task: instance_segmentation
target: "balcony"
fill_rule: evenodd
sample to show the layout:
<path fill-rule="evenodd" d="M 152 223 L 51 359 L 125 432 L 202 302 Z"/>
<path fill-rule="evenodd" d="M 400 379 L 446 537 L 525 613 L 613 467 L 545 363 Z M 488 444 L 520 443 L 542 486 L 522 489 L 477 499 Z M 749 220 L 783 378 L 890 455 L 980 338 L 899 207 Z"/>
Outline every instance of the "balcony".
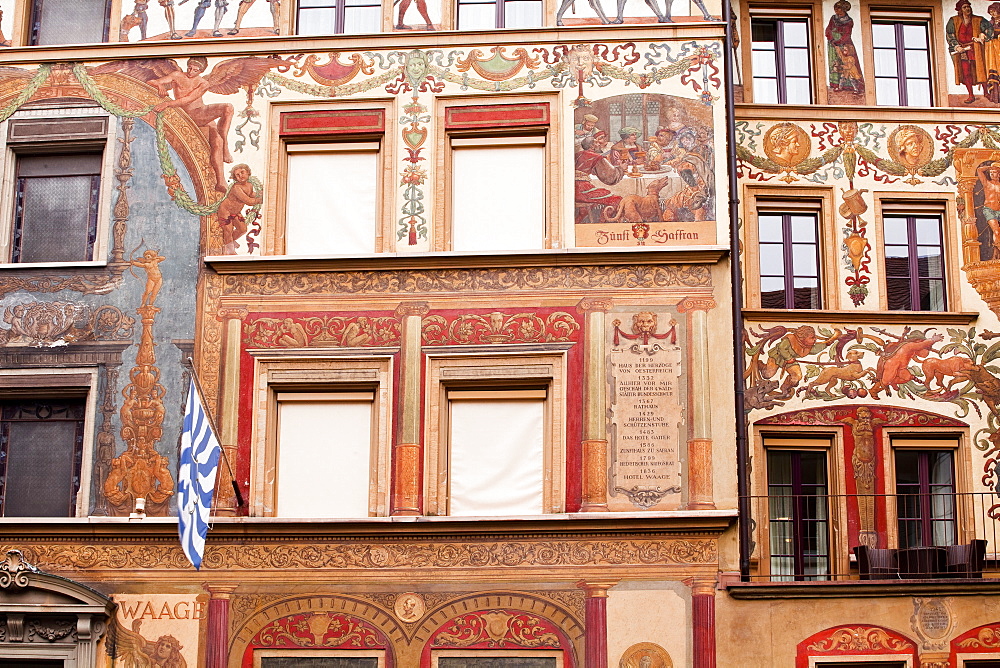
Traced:
<path fill-rule="evenodd" d="M 1000 535 L 1000 498 L 990 493 L 945 493 L 914 495 L 883 494 L 750 496 L 753 544 L 750 581 L 761 583 L 808 583 L 860 581 L 920 581 L 981 582 L 1000 577 L 998 548 Z"/>

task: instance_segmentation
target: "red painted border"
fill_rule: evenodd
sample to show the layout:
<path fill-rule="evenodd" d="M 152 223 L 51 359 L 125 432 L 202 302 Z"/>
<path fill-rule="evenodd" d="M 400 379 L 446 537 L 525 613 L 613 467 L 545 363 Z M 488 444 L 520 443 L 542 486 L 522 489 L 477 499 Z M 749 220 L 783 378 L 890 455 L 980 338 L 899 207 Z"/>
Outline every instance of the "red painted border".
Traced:
<path fill-rule="evenodd" d="M 958 636 L 950 642 L 950 666 L 958 666 L 958 654 L 980 654 L 996 658 L 1000 653 L 1000 621 L 996 621 L 973 628 Z"/>
<path fill-rule="evenodd" d="M 550 110 L 549 103 L 535 103 L 503 104 L 485 105 L 453 106 L 445 109 L 445 130 L 486 129 L 534 126 L 546 126 L 550 124 Z"/>
<path fill-rule="evenodd" d="M 343 135 L 385 134 L 385 109 L 346 109 L 339 110 L 305 111 L 284 112 L 280 114 L 279 134 L 284 137 L 291 136 L 318 136 Z"/>
<path fill-rule="evenodd" d="M 290 626 L 300 627 L 304 631 L 308 626 L 309 613 L 300 613 L 284 616 L 273 620 L 254 636 L 248 644 L 242 659 L 242 668 L 252 668 L 254 663 L 253 658 L 254 651 L 258 649 L 296 650 L 309 649 L 355 649 L 380 650 L 385 652 L 385 668 L 394 668 L 396 662 L 392 644 L 384 633 L 374 624 L 368 620 L 341 612 L 317 613 L 315 614 L 327 614 L 335 620 L 342 620 L 346 623 L 355 623 L 366 632 L 377 639 L 376 643 L 359 645 L 359 639 L 348 637 L 341 643 L 328 645 L 315 643 L 303 644 L 307 639 L 296 635 L 297 641 L 277 636 L 266 638 L 262 636 L 265 630 L 272 625 L 287 619 Z M 339 628 L 333 624 L 329 628 Z"/>

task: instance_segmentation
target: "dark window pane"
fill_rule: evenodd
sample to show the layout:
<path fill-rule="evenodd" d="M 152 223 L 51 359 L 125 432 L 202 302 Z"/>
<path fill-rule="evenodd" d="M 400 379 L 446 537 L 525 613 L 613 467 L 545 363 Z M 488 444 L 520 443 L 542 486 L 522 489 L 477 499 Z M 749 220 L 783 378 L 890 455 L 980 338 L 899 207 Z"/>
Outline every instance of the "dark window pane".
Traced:
<path fill-rule="evenodd" d="M 883 233 L 886 243 L 884 250 L 887 294 L 887 303 L 890 310 L 946 310 L 946 288 L 944 280 L 944 253 L 941 231 L 941 218 L 937 216 L 884 216 L 883 221 Z"/>
<path fill-rule="evenodd" d="M 32 15 L 33 20 L 31 43 L 37 45 L 45 45 L 104 42 L 107 37 L 107 25 L 110 4 L 109 0 L 34 0 Z"/>
<path fill-rule="evenodd" d="M 768 449 L 767 454 L 771 578 L 777 580 L 810 580 L 825 579 L 829 572 L 828 510 L 826 452 L 818 450 L 797 451 Z"/>
<path fill-rule="evenodd" d="M 378 668 L 378 657 L 359 657 L 355 658 L 347 657 L 261 657 L 261 668 Z"/>
<path fill-rule="evenodd" d="M 941 546 L 954 544 L 957 538 L 957 524 L 955 511 L 954 456 L 952 450 L 915 450 L 897 449 L 894 454 L 896 481 L 896 508 L 900 547 Z"/>
<path fill-rule="evenodd" d="M 4 517 L 65 517 L 74 515 L 82 458 L 84 403 L 83 399 L 57 402 L 33 401 L 0 403 L 0 506 Z"/>

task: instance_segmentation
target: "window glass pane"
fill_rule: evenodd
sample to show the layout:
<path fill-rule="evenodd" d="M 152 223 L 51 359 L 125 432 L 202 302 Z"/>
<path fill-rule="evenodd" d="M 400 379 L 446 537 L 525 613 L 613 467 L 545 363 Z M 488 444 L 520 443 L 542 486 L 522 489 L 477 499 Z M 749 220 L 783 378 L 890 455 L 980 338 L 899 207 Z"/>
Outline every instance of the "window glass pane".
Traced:
<path fill-rule="evenodd" d="M 372 33 L 379 32 L 381 28 L 381 7 L 375 6 L 369 6 L 353 7 L 349 5 L 345 8 L 344 29 L 344 33 L 349 34 Z"/>
<path fill-rule="evenodd" d="M 786 98 L 785 102 L 788 104 L 808 104 L 811 100 L 810 82 L 808 78 L 788 78 L 785 80 L 786 92 Z"/>
<path fill-rule="evenodd" d="M 315 35 L 334 34 L 335 30 L 335 10 L 332 8 L 313 8 L 307 9 L 299 7 L 298 18 L 297 34 L 302 35 Z"/>
<path fill-rule="evenodd" d="M 487 29 L 496 29 L 496 9 L 495 4 L 460 4 L 458 8 L 458 28 L 464 30 Z"/>
<path fill-rule="evenodd" d="M 815 216 L 809 215 L 790 215 L 791 233 L 792 242 L 814 242 L 816 238 L 816 228 L 817 220 Z"/>
<path fill-rule="evenodd" d="M 818 275 L 817 259 L 816 254 L 816 247 L 812 245 L 793 244 L 792 249 L 794 274 L 797 276 L 814 276 Z"/>
<path fill-rule="evenodd" d="M 755 77 L 775 77 L 777 72 L 775 55 L 775 51 L 752 51 L 752 64 L 753 72 Z"/>
<path fill-rule="evenodd" d="M 769 276 L 783 275 L 784 271 L 784 259 L 783 246 L 775 244 L 761 244 L 759 251 L 759 256 L 760 270 L 762 275 Z"/>
<path fill-rule="evenodd" d="M 752 39 L 752 48 L 774 48 L 776 41 L 776 29 L 777 25 L 775 21 L 752 19 L 751 23 Z"/>
<path fill-rule="evenodd" d="M 95 240 L 100 176 L 81 176 L 32 177 L 19 179 L 19 210 L 16 216 L 12 260 L 16 262 L 62 262 L 93 260 L 93 245 Z"/>
<path fill-rule="evenodd" d="M 809 53 L 807 49 L 797 49 L 786 48 L 784 52 L 785 59 L 784 62 L 786 75 L 791 76 L 804 77 L 808 78 L 810 73 L 809 66 Z"/>
<path fill-rule="evenodd" d="M 358 152 L 332 152 L 292 153 L 288 155 L 288 171 L 286 230 L 286 254 L 293 255 L 371 253 L 375 251 L 378 188 L 377 183 L 378 154 L 374 151 Z"/>
<path fill-rule="evenodd" d="M 899 95 L 898 80 L 893 78 L 876 78 L 876 98 L 877 104 L 881 105 L 896 106 L 900 104 Z"/>
<path fill-rule="evenodd" d="M 920 279 L 920 286 L 921 300 L 920 309 L 930 311 L 941 311 L 946 310 L 946 303 L 944 285 L 943 281 L 930 279 Z"/>
<path fill-rule="evenodd" d="M 908 49 L 927 49 L 927 26 L 924 24 L 902 24 L 903 46 Z"/>
<path fill-rule="evenodd" d="M 437 668 L 557 668 L 557 657 L 552 657 L 438 657 Z"/>
<path fill-rule="evenodd" d="M 929 78 L 929 72 L 928 53 L 923 50 L 917 50 L 909 49 L 904 51 L 905 57 L 905 73 L 908 78 Z"/>
<path fill-rule="evenodd" d="M 34 43 L 40 45 L 105 42 L 105 28 L 108 17 L 108 0 L 35 0 L 35 19 L 37 23 L 37 35 Z"/>
<path fill-rule="evenodd" d="M 800 309 L 818 309 L 821 305 L 818 287 L 818 282 L 814 279 L 800 278 L 796 278 L 794 282 L 794 295 L 793 308 Z"/>
<path fill-rule="evenodd" d="M 930 84 L 929 80 L 923 79 L 908 79 L 906 82 L 907 106 L 931 106 L 932 102 L 931 95 Z"/>
<path fill-rule="evenodd" d="M 883 218 L 883 231 L 884 241 L 886 245 L 901 245 L 905 247 L 908 242 L 907 227 L 907 221 L 905 217 L 895 217 L 887 216 Z"/>
<path fill-rule="evenodd" d="M 808 48 L 808 29 L 806 21 L 782 21 L 783 29 L 784 45 L 787 47 L 799 47 Z"/>
<path fill-rule="evenodd" d="M 539 514 L 543 513 L 544 453 L 543 443 L 544 421 L 544 400 L 463 400 L 450 402 L 449 514 L 465 516 L 514 515 Z"/>
<path fill-rule="evenodd" d="M 783 277 L 761 277 L 761 308 L 785 308 L 786 304 Z"/>
<path fill-rule="evenodd" d="M 887 290 L 887 305 L 889 310 L 911 310 L 910 278 L 907 277 L 903 278 L 887 278 L 886 282 Z M 903 274 L 905 277 L 906 273 L 904 270 Z"/>
<path fill-rule="evenodd" d="M 762 79 L 754 77 L 753 86 L 754 101 L 763 104 L 775 104 L 779 102 L 778 91 L 778 83 L 776 79 Z"/>
<path fill-rule="evenodd" d="M 328 517 L 360 518 L 369 516 L 369 497 L 372 437 L 371 431 L 373 402 L 366 401 L 280 401 L 278 419 L 277 490 L 276 515 L 282 517 L 317 518 Z"/>
<path fill-rule="evenodd" d="M 874 48 L 895 48 L 896 44 L 895 35 L 895 25 L 883 23 L 872 23 L 872 39 Z"/>
<path fill-rule="evenodd" d="M 504 5 L 504 28 L 523 28 L 540 27 L 542 24 L 542 15 L 543 3 L 536 0 L 508 0 Z"/>
<path fill-rule="evenodd" d="M 545 151 L 543 146 L 497 146 L 493 147 L 456 147 L 452 152 L 452 246 L 454 250 L 477 251 L 542 249 L 545 241 Z M 498 174 L 504 174 L 502 185 L 497 178 Z M 509 193 L 518 193 L 517 197 L 511 197 Z"/>
<path fill-rule="evenodd" d="M 938 278 L 942 277 L 943 265 L 943 259 L 940 251 L 940 247 L 929 247 L 919 246 L 917 249 L 917 256 L 919 272 L 919 276 L 923 277 Z"/>
<path fill-rule="evenodd" d="M 897 54 L 896 50 L 878 49 L 873 50 L 874 57 L 875 73 L 877 77 L 896 77 L 898 72 Z"/>
<path fill-rule="evenodd" d="M 260 668 L 378 668 L 379 662 L 378 657 L 338 657 L 334 656 L 324 657 L 261 657 Z"/>
<path fill-rule="evenodd" d="M 758 237 L 760 242 L 775 242 L 780 243 L 783 241 L 782 232 L 782 215 L 761 214 L 758 214 Z"/>
<path fill-rule="evenodd" d="M 917 242 L 921 244 L 940 244 L 940 232 L 941 222 L 940 218 L 934 217 L 916 217 L 915 222 L 917 237 Z"/>

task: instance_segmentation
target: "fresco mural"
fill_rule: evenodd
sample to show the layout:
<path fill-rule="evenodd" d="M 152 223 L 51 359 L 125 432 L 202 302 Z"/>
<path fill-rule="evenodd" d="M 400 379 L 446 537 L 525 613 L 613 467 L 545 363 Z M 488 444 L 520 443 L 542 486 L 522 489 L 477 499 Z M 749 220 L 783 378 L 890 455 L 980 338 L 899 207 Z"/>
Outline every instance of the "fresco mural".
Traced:
<path fill-rule="evenodd" d="M 834 13 L 830 18 L 825 31 L 825 37 L 827 41 L 827 63 L 829 72 L 828 101 L 832 104 L 865 104 L 865 85 L 861 62 L 854 41 L 854 19 L 847 13 L 853 8 L 849 0 L 837 0 L 833 7 Z"/>
<path fill-rule="evenodd" d="M 281 0 L 157 0 L 158 7 L 150 10 L 150 0 L 133 0 L 131 10 L 121 17 L 118 42 L 149 40 L 244 36 L 279 35 L 283 21 Z M 230 4 L 236 4 L 235 11 L 230 12 Z M 128 3 L 123 3 L 123 7 L 127 8 Z"/>
<path fill-rule="evenodd" d="M 676 245 L 688 243 L 711 243 L 715 239 L 715 172 L 711 107 L 701 102 L 660 94 L 632 93 L 598 100 L 576 108 L 574 135 L 575 159 L 575 221 L 580 238 L 602 245 L 612 239 L 633 237 L 640 241 Z"/>

